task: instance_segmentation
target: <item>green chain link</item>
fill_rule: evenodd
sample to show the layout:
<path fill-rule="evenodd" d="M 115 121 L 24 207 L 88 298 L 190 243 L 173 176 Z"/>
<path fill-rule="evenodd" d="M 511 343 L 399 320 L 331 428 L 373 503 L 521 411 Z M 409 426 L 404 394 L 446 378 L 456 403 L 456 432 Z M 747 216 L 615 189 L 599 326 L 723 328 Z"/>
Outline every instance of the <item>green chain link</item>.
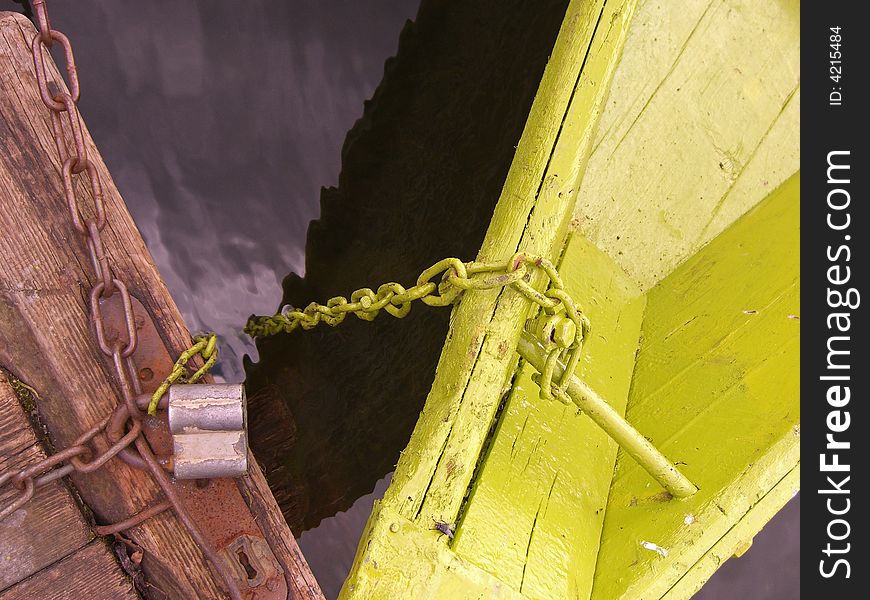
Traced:
<path fill-rule="evenodd" d="M 375 292 L 370 288 L 361 288 L 352 293 L 349 299 L 339 296 L 329 299 L 325 305 L 312 302 L 303 310 L 288 306 L 274 316 L 250 316 L 244 331 L 251 337 L 264 337 L 284 332 L 289 333 L 299 328 L 312 329 L 322 321 L 331 326 L 338 326 L 349 313 L 367 321 L 373 321 L 383 309 L 395 318 L 403 318 L 410 312 L 413 301 L 419 300 L 429 306 L 445 306 L 453 304 L 465 290 L 485 290 L 510 287 L 541 307 L 543 313 L 533 332 L 548 352 L 546 367 L 537 382 L 541 389 L 541 397 L 550 400 L 554 397 L 552 380 L 556 363 L 561 360 L 566 364 L 565 373 L 555 391 L 555 396 L 563 402 L 569 402 L 566 392 L 570 376 L 578 365 L 583 340 L 590 330 L 590 322 L 564 288 L 560 275 L 551 262 L 544 258 L 521 253 L 504 262 L 488 263 L 464 263 L 456 258 L 445 258 L 423 271 L 412 288 L 406 288 L 395 282 L 383 284 Z M 549 279 L 549 288 L 542 294 L 528 283 L 533 269 L 543 271 Z M 431 280 L 439 275 L 442 280 L 437 284 Z"/>
<path fill-rule="evenodd" d="M 194 383 L 207 373 L 218 359 L 217 338 L 215 333 L 204 334 L 193 337 L 194 344 L 182 353 L 175 363 L 171 372 L 152 395 L 148 408 L 148 415 L 156 415 L 159 402 L 171 385 L 178 382 L 189 383 Z M 187 377 L 186 363 L 197 354 L 203 357 L 204 363 L 193 375 Z"/>

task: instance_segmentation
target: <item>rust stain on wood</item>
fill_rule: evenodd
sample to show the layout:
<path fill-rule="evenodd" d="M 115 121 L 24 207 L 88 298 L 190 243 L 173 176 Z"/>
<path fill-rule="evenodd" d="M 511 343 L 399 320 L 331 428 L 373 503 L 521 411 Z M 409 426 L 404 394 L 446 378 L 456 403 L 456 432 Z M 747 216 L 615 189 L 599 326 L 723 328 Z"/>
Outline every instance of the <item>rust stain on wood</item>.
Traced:
<path fill-rule="evenodd" d="M 55 447 L 66 447 L 83 431 L 111 412 L 118 400 L 118 389 L 97 347 L 89 325 L 87 300 L 81 286 L 90 287 L 91 270 L 87 249 L 67 215 L 47 114 L 39 99 L 29 45 L 36 31 L 25 17 L 12 13 L 0 13 L 0 114 L 7 126 L 0 131 L 0 141 L 5 157 L 0 166 L 2 196 L 0 260 L 0 364 L 8 365 L 43 394 L 36 407 Z M 86 129 L 85 144 L 102 180 L 108 224 L 102 235 L 116 271 L 152 316 L 160 337 L 171 353 L 178 354 L 189 345 L 190 336 L 119 193 Z M 172 597 L 219 598 L 224 594 L 201 553 L 173 515 L 164 512 L 128 532 L 143 552 L 142 568 L 150 586 Z M 293 597 L 322 598 L 321 592 L 280 512 L 253 457 L 249 457 L 249 476 L 236 482 L 286 575 Z M 162 497 L 155 484 L 145 475 L 115 460 L 92 474 L 73 476 L 71 481 L 100 524 L 124 519 Z M 62 88 L 64 83 L 51 63 L 48 77 Z M 77 189 L 80 198 L 91 198 L 84 184 Z M 109 556 L 101 565 L 116 564 Z M 107 597 L 84 594 L 79 597 Z"/>

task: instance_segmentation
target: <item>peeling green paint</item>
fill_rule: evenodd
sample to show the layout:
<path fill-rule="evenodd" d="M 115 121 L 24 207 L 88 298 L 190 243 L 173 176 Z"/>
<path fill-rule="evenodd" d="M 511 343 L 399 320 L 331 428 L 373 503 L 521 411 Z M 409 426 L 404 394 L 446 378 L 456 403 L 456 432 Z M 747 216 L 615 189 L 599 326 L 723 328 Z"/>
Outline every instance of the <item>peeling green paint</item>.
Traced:
<path fill-rule="evenodd" d="M 539 390 L 530 377 L 535 370 L 527 366 L 522 369 L 510 395 L 485 464 L 478 475 L 453 547 L 459 554 L 497 576 L 530 597 L 563 598 L 589 596 L 607 500 L 618 446 L 586 416 L 578 414 L 577 407 L 539 400 Z M 576 374 L 621 412 L 625 409 L 646 298 L 612 260 L 579 235 L 573 235 L 568 245 L 560 267 L 567 290 L 577 299 L 594 325 Z"/>
<path fill-rule="evenodd" d="M 657 446 L 701 489 L 693 498 L 675 500 L 576 409 L 542 403 L 525 367 L 516 373 L 515 345 L 530 305 L 511 291 L 469 292 L 455 310 L 430 396 L 383 501 L 376 503 L 341 598 L 546 598 L 617 599 L 689 598 L 725 558 L 738 551 L 797 489 L 799 468 L 799 407 L 797 383 L 799 312 L 799 176 L 791 145 L 800 93 L 793 69 L 785 68 L 766 97 L 751 88 L 752 128 L 741 130 L 740 111 L 728 113 L 730 131 L 719 131 L 719 161 L 707 165 L 706 153 L 690 153 L 698 123 L 676 126 L 664 119 L 646 122 L 645 111 L 677 109 L 657 106 L 662 102 L 681 103 L 680 90 L 655 81 L 703 68 L 719 87 L 693 90 L 708 105 L 723 88 L 733 92 L 753 83 L 747 74 L 731 72 L 721 76 L 700 51 L 720 38 L 696 39 L 699 31 L 719 34 L 731 14 L 715 2 L 694 2 L 677 23 L 686 39 L 658 58 L 642 87 L 651 87 L 632 124 L 613 114 L 596 133 L 599 113 L 626 100 L 622 87 L 608 97 L 608 82 L 617 65 L 635 2 L 575 1 L 571 3 L 478 260 L 497 260 L 522 250 L 558 259 L 565 283 L 593 320 L 593 333 L 576 374 L 591 386 Z M 788 17 L 772 39 L 790 66 L 795 4 L 786 0 L 764 8 L 741 2 L 733 32 L 739 40 L 761 21 L 781 13 Z M 650 163 L 655 143 L 670 135 L 683 143 L 679 168 Z M 640 27 L 654 23 L 661 2 L 644 2 L 645 19 L 632 30 L 632 41 L 645 39 Z M 613 165 L 601 156 L 617 133 L 625 165 Z M 623 78 L 648 76 L 636 61 L 644 46 L 634 47 Z M 435 522 L 457 523 L 453 541 L 434 529 Z M 671 174 L 695 168 L 691 185 Z M 742 132 L 755 140 L 748 150 L 737 141 Z M 693 202 L 699 193 L 715 195 L 701 206 Z M 583 177 L 591 151 L 590 173 Z"/>
<path fill-rule="evenodd" d="M 405 560 L 421 551 L 416 540 L 440 536 L 430 528 L 434 520 L 452 522 L 457 519 L 504 390 L 509 384 L 517 363 L 516 354 L 503 348 L 514 348 L 530 308 L 530 302 L 512 290 L 469 292 L 455 310 L 430 395 L 384 498 L 371 517 L 349 577 L 342 590 L 343 598 L 402 597 L 422 578 L 426 578 L 430 565 L 410 566 Z M 571 1 L 485 239 L 477 259 L 484 262 L 512 256 L 519 249 L 556 260 L 562 252 L 576 198 L 577 185 L 583 173 L 597 123 L 635 5 L 635 0 Z M 388 527 L 378 519 L 387 510 L 417 523 L 419 536 L 408 538 L 404 550 L 394 554 L 403 566 L 392 571 L 396 576 L 375 576 L 369 557 L 389 552 L 395 542 Z M 470 591 L 453 597 L 475 597 Z M 492 585 L 503 585 L 495 576 Z"/>

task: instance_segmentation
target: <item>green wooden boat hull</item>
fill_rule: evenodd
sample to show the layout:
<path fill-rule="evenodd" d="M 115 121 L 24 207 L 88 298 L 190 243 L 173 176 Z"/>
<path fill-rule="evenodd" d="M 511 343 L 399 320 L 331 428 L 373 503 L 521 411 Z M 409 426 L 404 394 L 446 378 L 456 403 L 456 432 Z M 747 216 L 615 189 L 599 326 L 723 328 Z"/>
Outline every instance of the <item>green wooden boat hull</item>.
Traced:
<path fill-rule="evenodd" d="M 571 1 L 478 259 L 503 260 L 521 249 L 557 261 L 567 287 L 594 325 L 576 373 L 667 455 L 700 489 L 690 499 L 674 500 L 586 416 L 569 406 L 541 401 L 529 366 L 520 364 L 514 349 L 532 306 L 513 290 L 468 292 L 456 308 L 427 402 L 385 495 L 372 512 L 341 598 L 690 598 L 726 558 L 743 551 L 757 531 L 796 493 L 799 485 L 799 116 L 799 4 L 795 2 Z M 452 539 L 433 528 L 436 521 L 456 524 Z"/>

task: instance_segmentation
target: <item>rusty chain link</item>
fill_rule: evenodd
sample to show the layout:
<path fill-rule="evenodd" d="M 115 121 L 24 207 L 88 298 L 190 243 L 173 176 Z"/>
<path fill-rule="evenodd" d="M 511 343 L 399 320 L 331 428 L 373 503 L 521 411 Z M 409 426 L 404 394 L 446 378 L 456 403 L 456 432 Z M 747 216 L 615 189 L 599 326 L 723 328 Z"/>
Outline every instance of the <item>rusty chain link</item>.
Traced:
<path fill-rule="evenodd" d="M 77 106 L 81 90 L 72 47 L 67 36 L 51 28 L 45 0 L 31 1 L 38 30 L 31 45 L 39 95 L 51 114 L 51 126 L 60 161 L 63 192 L 72 223 L 88 248 L 96 279 L 89 294 L 90 316 L 100 351 L 112 360 L 123 400 L 112 414 L 78 437 L 72 446 L 17 472 L 0 475 L 0 488 L 10 484 L 19 489 L 17 497 L 0 511 L 0 520 L 23 506 L 39 487 L 75 471 L 86 473 L 97 469 L 116 456 L 132 466 L 149 471 L 167 499 L 146 508 L 123 522 L 98 527 L 99 532 L 110 533 L 129 528 L 171 507 L 220 574 L 234 599 L 242 596 L 225 565 L 212 550 L 181 503 L 165 472 L 172 462 L 154 456 L 141 432 L 146 407 L 153 412 L 160 396 L 142 395 L 131 357 L 138 343 L 131 299 L 127 286 L 115 275 L 101 235 L 107 224 L 100 173 L 89 157 L 83 122 Z M 302 311 L 289 307 L 275 316 L 251 317 L 244 331 L 255 337 L 316 327 L 321 321 L 336 327 L 351 313 L 364 320 L 374 320 L 382 309 L 398 319 L 407 315 L 416 299 L 430 306 L 451 306 L 465 290 L 487 290 L 510 287 L 539 306 L 543 314 L 537 321 L 537 336 L 549 351 L 546 366 L 539 380 L 542 397 L 565 399 L 565 387 L 579 360 L 583 340 L 589 329 L 589 322 L 566 291 L 556 268 L 548 260 L 520 253 L 502 263 L 467 263 L 448 257 L 425 270 L 410 289 L 392 281 L 375 290 L 364 288 L 354 291 L 349 298 L 333 297 L 324 305 L 311 303 Z M 120 293 L 124 309 L 127 339 L 111 341 L 104 328 L 101 301 Z M 44 54 L 56 43 L 61 46 L 69 91 L 52 92 Z M 76 177 L 86 176 L 92 204 L 85 212 L 75 188 Z M 543 294 L 529 284 L 533 268 L 544 272 L 550 283 Z M 559 385 L 551 383 L 555 365 L 562 359 L 568 365 Z M 210 361 L 213 341 L 202 355 Z M 440 275 L 442 280 L 437 284 L 431 280 Z"/>
<path fill-rule="evenodd" d="M 395 318 L 403 318 L 410 312 L 412 302 L 418 300 L 430 306 L 446 306 L 456 302 L 465 290 L 487 290 L 510 287 L 540 307 L 543 313 L 535 323 L 537 331 L 533 332 L 548 351 L 546 367 L 536 382 L 540 385 L 542 398 L 549 400 L 555 397 L 566 404 L 570 402 L 565 392 L 570 378 L 579 362 L 583 339 L 590 331 L 590 322 L 567 292 L 558 271 L 549 260 L 519 252 L 506 262 L 484 263 L 475 262 L 465 263 L 456 258 L 443 259 L 423 271 L 413 287 L 407 289 L 397 282 L 384 283 L 375 291 L 369 288 L 357 289 L 347 298 L 340 296 L 329 299 L 325 305 L 312 302 L 303 311 L 287 305 L 279 314 L 271 316 L 250 316 L 244 331 L 252 337 L 263 337 L 301 329 L 312 329 L 322 322 L 334 327 L 342 323 L 349 313 L 363 320 L 373 321 L 383 309 Z M 530 285 L 532 269 L 542 271 L 548 277 L 549 287 L 543 294 Z M 561 359 L 567 366 L 558 387 L 552 383 L 555 366 Z M 442 280 L 437 284 L 431 280 L 440 275 Z"/>
<path fill-rule="evenodd" d="M 136 440 L 141 430 L 141 422 L 134 421 L 132 429 L 114 443 L 108 444 L 102 451 L 96 451 L 88 445 L 96 446 L 96 442 L 105 431 L 111 417 L 107 417 L 77 438 L 71 446 L 29 466 L 10 473 L 0 474 L 0 488 L 8 484 L 18 487 L 20 491 L 18 497 L 0 511 L 0 519 L 5 518 L 29 501 L 36 489 L 76 471 L 83 473 L 91 472 L 99 468 Z M 58 466 L 66 461 L 66 465 Z"/>
<path fill-rule="evenodd" d="M 114 412 L 77 438 L 73 445 L 23 469 L 0 475 L 0 489 L 10 484 L 19 490 L 13 501 L 0 509 L 0 520 L 10 515 L 31 499 L 36 489 L 73 472 L 87 473 L 97 469 L 116 456 L 132 466 L 149 471 L 167 498 L 119 523 L 97 527 L 97 532 L 112 533 L 132 527 L 169 508 L 174 511 L 205 555 L 220 574 L 232 598 L 241 600 L 242 595 L 228 568 L 207 542 L 185 509 L 165 472 L 172 461 L 154 456 L 142 433 L 142 419 L 152 398 L 142 394 L 131 357 L 139 343 L 131 298 L 127 286 L 115 273 L 101 235 L 107 224 L 102 185 L 97 167 L 89 157 L 84 126 L 77 104 L 80 97 L 80 84 L 72 46 L 67 36 L 51 27 L 45 0 L 32 0 L 31 6 L 38 31 L 30 44 L 39 96 L 49 112 L 52 131 L 60 162 L 63 193 L 72 223 L 87 246 L 96 278 L 89 295 L 90 317 L 100 351 L 112 360 L 123 400 Z M 123 304 L 127 339 L 112 341 L 105 331 L 101 302 L 119 293 Z M 56 43 L 61 47 L 67 78 L 66 91 L 51 83 L 45 56 Z M 76 177 L 87 177 L 92 204 L 87 211 L 76 189 Z M 101 438 L 103 450 L 96 450 L 97 442 Z"/>

